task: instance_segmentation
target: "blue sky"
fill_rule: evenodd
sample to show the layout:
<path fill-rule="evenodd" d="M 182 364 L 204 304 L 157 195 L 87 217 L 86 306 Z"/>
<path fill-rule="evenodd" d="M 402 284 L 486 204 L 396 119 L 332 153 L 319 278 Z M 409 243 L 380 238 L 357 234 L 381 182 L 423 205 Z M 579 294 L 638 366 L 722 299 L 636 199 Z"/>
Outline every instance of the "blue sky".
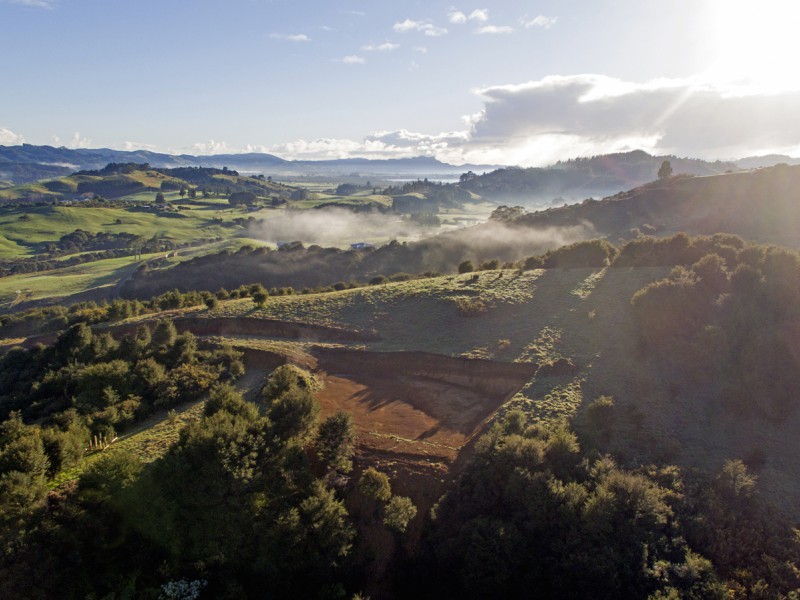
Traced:
<path fill-rule="evenodd" d="M 771 151 L 796 152 L 800 143 L 798 81 L 792 61 L 799 48 L 789 27 L 800 15 L 791 2 L 764 0 L 758 4 L 737 0 L 608 0 L 455 2 L 219 0 L 0 0 L 0 82 L 0 144 L 29 143 L 81 147 L 148 148 L 160 151 L 201 153 L 267 151 L 291 158 L 377 157 L 433 155 L 445 160 L 533 165 L 568 157 L 634 148 L 717 159 Z"/>

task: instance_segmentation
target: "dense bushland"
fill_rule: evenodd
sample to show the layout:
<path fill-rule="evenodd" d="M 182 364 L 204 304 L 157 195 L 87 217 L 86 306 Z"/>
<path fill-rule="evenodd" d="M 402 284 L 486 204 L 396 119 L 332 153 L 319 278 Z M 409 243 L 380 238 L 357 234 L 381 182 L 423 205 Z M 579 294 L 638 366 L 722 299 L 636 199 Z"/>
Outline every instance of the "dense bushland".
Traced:
<path fill-rule="evenodd" d="M 523 598 L 533 595 L 550 598 L 779 598 L 797 588 L 800 547 L 791 527 L 770 515 L 757 498 L 754 479 L 740 461 L 729 461 L 715 478 L 687 478 L 674 466 L 623 469 L 610 457 L 582 451 L 577 436 L 564 425 L 549 427 L 526 425 L 524 414 L 513 411 L 478 442 L 473 459 L 461 477 L 435 508 L 426 552 L 414 568 L 422 587 L 409 586 L 405 593 L 426 597 Z"/>
<path fill-rule="evenodd" d="M 264 414 L 226 383 L 212 386 L 203 419 L 187 426 L 168 454 L 148 467 L 138 463 L 132 456 L 117 451 L 93 464 L 76 485 L 62 488 L 28 509 L 12 527 L 6 520 L 4 532 L 17 534 L 6 538 L 0 573 L 0 592 L 6 597 L 51 598 L 83 598 L 89 596 L 164 598 L 170 589 L 197 588 L 207 597 L 342 597 L 344 568 L 354 534 L 345 507 L 325 480 L 329 473 L 346 466 L 352 451 L 351 424 L 345 419 L 344 426 L 317 425 L 318 406 L 309 389 L 299 387 L 297 378 L 284 373 L 283 384 L 264 396 Z M 307 452 L 318 446 L 322 457 L 313 468 Z M 11 498 L 4 495 L 1 515 L 9 516 Z"/>
<path fill-rule="evenodd" d="M 778 420 L 797 408 L 800 383 L 800 259 L 795 251 L 769 246 L 748 245 L 733 236 L 693 239 L 677 236 L 663 242 L 635 245 L 636 252 L 626 252 L 630 244 L 623 249 L 618 260 L 677 265 L 668 278 L 654 282 L 635 294 L 632 301 L 643 352 L 654 358 L 679 389 L 690 387 L 705 389 L 741 414 L 756 415 Z"/>

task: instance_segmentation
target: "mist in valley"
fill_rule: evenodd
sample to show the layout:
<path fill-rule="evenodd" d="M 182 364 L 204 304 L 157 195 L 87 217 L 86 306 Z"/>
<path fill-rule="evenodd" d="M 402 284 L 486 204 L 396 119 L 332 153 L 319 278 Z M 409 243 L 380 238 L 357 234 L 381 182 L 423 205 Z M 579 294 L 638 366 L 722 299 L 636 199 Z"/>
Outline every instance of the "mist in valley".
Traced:
<path fill-rule="evenodd" d="M 389 274 L 397 272 L 420 273 L 430 271 L 445 273 L 455 271 L 460 262 L 467 260 L 479 263 L 496 259 L 503 263 L 512 262 L 575 242 L 595 237 L 595 230 L 589 222 L 567 227 L 532 228 L 488 220 L 465 226 L 456 226 L 443 215 L 444 225 L 424 226 L 418 223 L 392 214 L 351 212 L 344 208 L 314 211 L 288 211 L 279 217 L 251 226 L 247 233 L 249 237 L 277 244 L 299 241 L 307 248 L 312 245 L 341 247 L 360 242 L 374 243 L 374 249 L 367 250 L 354 274 L 362 277 L 375 274 Z M 282 275 L 288 269 L 295 272 L 305 270 L 304 260 L 280 260 Z M 270 262 L 276 267 L 274 257 Z"/>

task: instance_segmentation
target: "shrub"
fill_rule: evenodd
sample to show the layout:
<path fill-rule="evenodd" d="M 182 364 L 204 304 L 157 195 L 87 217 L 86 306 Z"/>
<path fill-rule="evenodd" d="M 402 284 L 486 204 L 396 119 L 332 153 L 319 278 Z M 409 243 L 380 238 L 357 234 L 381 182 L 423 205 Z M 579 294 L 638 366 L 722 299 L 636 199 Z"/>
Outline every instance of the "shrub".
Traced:
<path fill-rule="evenodd" d="M 459 274 L 470 273 L 475 270 L 475 266 L 471 260 L 465 260 L 459 264 L 458 269 Z"/>
<path fill-rule="evenodd" d="M 362 474 L 358 483 L 358 488 L 361 493 L 368 498 L 383 502 L 388 501 L 391 496 L 391 488 L 388 476 L 372 467 L 368 467 Z"/>
<path fill-rule="evenodd" d="M 417 515 L 417 508 L 409 498 L 394 495 L 385 507 L 384 523 L 389 529 L 398 533 L 404 533 L 409 523 Z"/>
<path fill-rule="evenodd" d="M 470 298 L 464 297 L 458 297 L 454 299 L 459 314 L 468 317 L 475 317 L 487 312 L 488 307 L 485 301 L 479 297 Z"/>

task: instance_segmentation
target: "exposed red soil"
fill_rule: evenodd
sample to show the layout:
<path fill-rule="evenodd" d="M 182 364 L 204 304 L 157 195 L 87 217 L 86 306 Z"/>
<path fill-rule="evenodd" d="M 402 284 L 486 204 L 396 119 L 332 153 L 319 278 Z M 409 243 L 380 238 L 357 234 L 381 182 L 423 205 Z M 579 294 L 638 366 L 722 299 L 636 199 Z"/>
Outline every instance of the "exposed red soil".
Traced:
<path fill-rule="evenodd" d="M 484 431 L 486 424 L 498 409 L 533 376 L 538 366 L 531 363 L 509 363 L 454 357 L 418 352 L 372 352 L 342 348 L 315 346 L 299 366 L 312 370 L 324 386 L 316 395 L 321 405 L 323 419 L 341 409 L 353 416 L 357 437 L 356 473 L 368 466 L 374 466 L 390 475 L 394 493 L 411 497 L 423 518 L 442 494 L 447 481 L 457 474 L 458 468 L 466 459 L 464 449 Z M 258 350 L 245 350 L 245 359 L 248 372 L 259 371 L 265 376 L 279 362 L 297 362 L 293 359 Z"/>
<path fill-rule="evenodd" d="M 313 346 L 308 355 L 287 357 L 270 351 L 243 348 L 248 378 L 254 390 L 265 376 L 281 363 L 292 362 L 314 372 L 324 385 L 318 396 L 323 418 L 339 410 L 347 411 L 353 418 L 358 438 L 355 474 L 367 466 L 375 466 L 389 475 L 395 493 L 411 497 L 419 509 L 420 518 L 415 520 L 407 540 L 413 544 L 422 521 L 466 459 L 471 445 L 497 410 L 534 375 L 538 365 L 530 363 L 510 363 L 452 357 L 421 352 L 372 352 L 335 347 Z M 350 342 L 374 339 L 370 334 L 326 327 L 262 319 L 178 317 L 173 320 L 178 331 L 190 331 L 199 336 L 237 336 L 319 342 Z M 101 326 L 95 331 L 110 331 L 116 338 L 134 332 L 141 323 Z M 55 333 L 25 339 L 24 346 L 54 342 Z"/>
<path fill-rule="evenodd" d="M 388 454 L 453 462 L 460 448 L 480 430 L 487 419 L 532 376 L 536 366 L 526 363 L 499 363 L 491 361 L 455 358 L 418 352 L 381 353 L 331 348 L 317 348 L 314 353 L 318 360 L 318 375 L 326 385 L 318 395 L 325 416 L 342 409 L 353 415 L 362 449 L 379 455 Z"/>

